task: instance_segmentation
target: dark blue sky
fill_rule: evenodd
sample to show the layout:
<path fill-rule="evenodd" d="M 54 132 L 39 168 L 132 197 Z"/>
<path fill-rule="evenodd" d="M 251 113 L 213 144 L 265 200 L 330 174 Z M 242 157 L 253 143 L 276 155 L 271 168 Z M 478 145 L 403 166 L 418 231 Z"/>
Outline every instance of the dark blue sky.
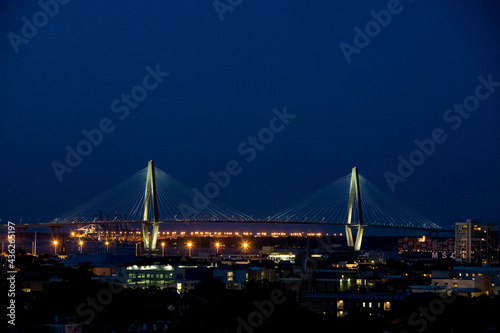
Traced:
<path fill-rule="evenodd" d="M 364 31 L 366 24 L 375 19 L 372 14 L 395 4 L 391 1 L 244 1 L 224 13 L 222 22 L 211 1 L 71 1 L 46 16 L 36 1 L 0 0 L 0 147 L 1 165 L 0 218 L 4 221 L 47 221 L 94 196 L 145 167 L 152 158 L 158 167 L 185 183 L 201 189 L 210 179 L 207 173 L 222 170 L 231 159 L 239 161 L 242 169 L 216 199 L 254 216 L 280 208 L 349 173 L 353 166 L 359 167 L 360 173 L 384 190 L 392 192 L 383 174 L 388 171 L 397 175 L 400 155 L 407 159 L 417 147 L 414 141 L 431 138 L 433 129 L 440 128 L 446 137 L 402 183 L 396 183 L 393 195 L 428 218 L 444 226 L 473 217 L 492 223 L 500 222 L 499 194 L 500 178 L 500 87 L 479 88 L 483 100 L 474 105 L 479 76 L 500 83 L 500 7 L 497 1 L 400 1 L 386 26 L 369 32 L 373 37 L 346 60 L 340 46 L 342 42 L 355 46 L 355 26 Z M 63 173 L 61 183 L 52 168 L 54 160 L 65 165 L 66 145 L 75 149 L 85 137 L 82 131 L 97 128 L 102 120 L 108 118 L 113 129 L 70 173 Z M 289 114 L 298 115 L 249 163 L 237 148 L 250 135 L 257 135 L 262 128 L 268 127 L 275 107 L 281 111 L 285 105 Z M 112 103 L 123 94 L 140 93 L 147 66 L 170 74 L 123 118 L 123 112 L 113 112 Z M 458 114 L 446 111 L 466 99 L 476 109 L 458 124 Z M 39 26 L 35 32 L 22 26 L 35 20 Z"/>

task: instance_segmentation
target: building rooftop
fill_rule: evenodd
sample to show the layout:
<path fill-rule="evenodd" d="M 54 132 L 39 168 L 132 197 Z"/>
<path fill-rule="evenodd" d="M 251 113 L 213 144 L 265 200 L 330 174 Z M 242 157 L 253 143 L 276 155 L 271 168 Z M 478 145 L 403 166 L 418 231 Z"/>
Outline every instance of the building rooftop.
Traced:
<path fill-rule="evenodd" d="M 110 254 L 85 254 L 81 255 L 77 255 L 71 256 L 61 261 L 65 266 L 76 266 L 82 263 L 89 262 L 95 267 L 112 267 L 134 262 L 141 261 L 137 257 L 129 255 L 125 255 L 117 254 L 118 255 Z"/>
<path fill-rule="evenodd" d="M 340 299 L 348 299 L 371 300 L 403 300 L 407 297 L 405 295 L 390 293 L 366 292 L 368 293 L 312 293 L 306 296 L 306 298 L 319 298 Z"/>

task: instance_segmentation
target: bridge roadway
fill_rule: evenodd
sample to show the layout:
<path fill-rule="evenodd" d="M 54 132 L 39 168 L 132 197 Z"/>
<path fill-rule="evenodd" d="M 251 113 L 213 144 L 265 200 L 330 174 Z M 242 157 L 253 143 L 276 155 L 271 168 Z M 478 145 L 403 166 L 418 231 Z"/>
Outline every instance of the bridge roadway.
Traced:
<path fill-rule="evenodd" d="M 290 221 L 279 221 L 257 220 L 248 221 L 242 220 L 163 220 L 157 222 L 162 223 L 215 223 L 256 224 L 278 224 L 301 225 L 320 225 L 325 226 L 329 225 L 336 226 L 349 226 L 355 228 L 359 226 L 356 224 L 325 222 Z M 20 228 L 25 229 L 29 227 L 47 227 L 56 228 L 66 226 L 77 226 L 93 224 L 140 224 L 144 223 L 152 225 L 155 222 L 136 220 L 130 221 L 108 221 L 78 222 L 50 222 L 40 223 L 16 224 L 14 228 Z M 384 228 L 399 229 L 418 230 L 430 232 L 455 232 L 455 229 L 418 227 L 408 226 L 373 224 L 364 224 L 363 227 L 374 228 Z M 8 227 L 7 223 L 0 226 L 1 227 Z"/>

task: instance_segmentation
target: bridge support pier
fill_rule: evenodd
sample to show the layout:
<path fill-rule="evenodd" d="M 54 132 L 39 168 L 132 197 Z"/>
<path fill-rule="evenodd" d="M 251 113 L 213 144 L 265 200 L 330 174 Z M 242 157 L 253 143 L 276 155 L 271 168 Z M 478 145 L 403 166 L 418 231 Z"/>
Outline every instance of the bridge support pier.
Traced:
<path fill-rule="evenodd" d="M 153 251 L 156 249 L 157 243 L 157 238 L 159 227 L 159 222 L 143 222 L 142 225 L 142 231 L 144 243 L 144 248 L 149 252 Z M 151 224 L 152 228 L 151 235 L 149 232 L 149 227 Z"/>
<path fill-rule="evenodd" d="M 350 188 L 348 206 L 348 216 L 346 228 L 346 232 L 347 244 L 349 247 L 353 247 L 354 251 L 359 251 L 361 247 L 362 240 L 364 228 L 363 223 L 363 219 L 361 203 L 360 187 L 359 184 L 358 171 L 355 166 L 352 170 Z M 352 224 L 352 215 L 353 209 L 354 199 L 356 199 L 358 210 L 359 219 L 357 224 Z M 357 228 L 358 230 L 354 241 L 352 233 L 352 228 Z"/>
<path fill-rule="evenodd" d="M 151 160 L 148 164 L 148 168 L 147 175 L 144 202 L 143 220 L 142 227 L 142 231 L 144 243 L 144 248 L 150 253 L 156 249 L 159 226 L 158 214 L 157 195 L 154 166 L 154 162 Z M 153 214 L 153 221 L 149 221 L 148 218 L 149 207 L 150 201 L 152 202 Z M 152 229 L 151 236 L 149 233 L 149 225 L 152 225 Z"/>

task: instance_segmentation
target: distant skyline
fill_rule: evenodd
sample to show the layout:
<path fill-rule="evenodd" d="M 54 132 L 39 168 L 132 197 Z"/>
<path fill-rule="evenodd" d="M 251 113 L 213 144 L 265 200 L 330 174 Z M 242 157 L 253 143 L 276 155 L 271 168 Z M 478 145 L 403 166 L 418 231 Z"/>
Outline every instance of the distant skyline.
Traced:
<path fill-rule="evenodd" d="M 221 170 L 234 172 L 229 183 L 217 193 L 217 200 L 245 213 L 259 216 L 288 205 L 349 173 L 355 165 L 363 176 L 401 202 L 443 227 L 475 217 L 486 223 L 499 223 L 500 149 L 500 21 L 500 5 L 494 1 L 469 2 L 375 1 L 346 2 L 262 1 L 231 3 L 226 1 L 186 2 L 93 1 L 87 2 L 49 0 L 38 2 L 0 1 L 0 148 L 1 164 L 0 219 L 24 223 L 50 220 L 108 189 L 146 166 L 149 160 L 176 179 L 194 188 L 202 188 Z"/>

